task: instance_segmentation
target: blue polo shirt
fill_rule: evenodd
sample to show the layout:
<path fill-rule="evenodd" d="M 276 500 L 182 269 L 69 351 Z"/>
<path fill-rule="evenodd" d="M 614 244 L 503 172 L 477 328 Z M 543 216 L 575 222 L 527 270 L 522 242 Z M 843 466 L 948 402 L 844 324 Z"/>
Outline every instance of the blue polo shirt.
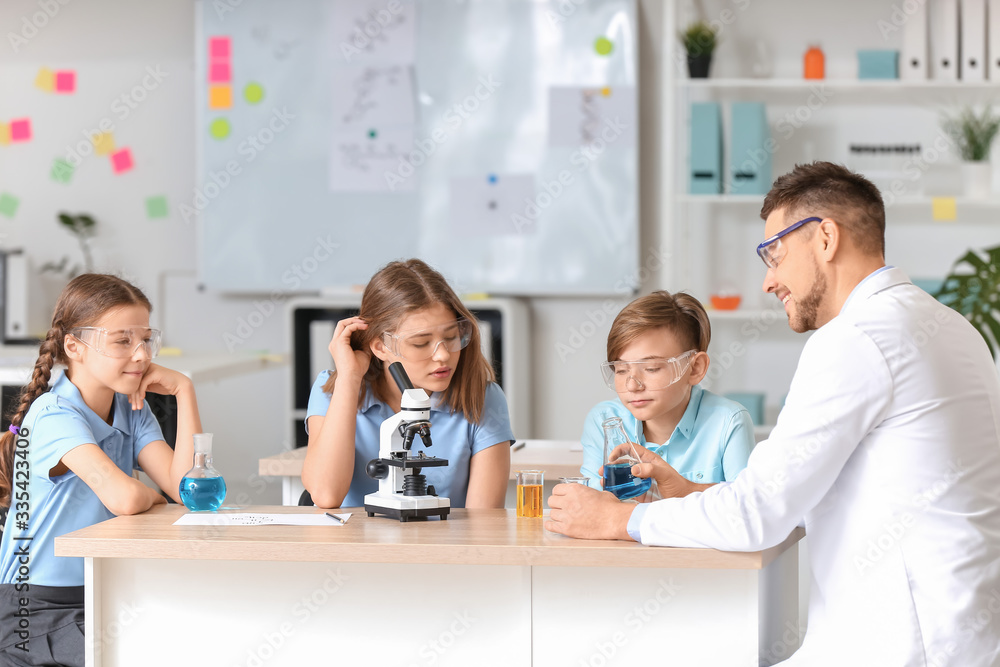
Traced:
<path fill-rule="evenodd" d="M 447 405 L 442 405 L 440 392 L 432 393 L 430 414 L 432 446 L 427 449 L 419 437 L 414 439 L 411 451 L 414 455 L 422 451 L 428 456 L 447 459 L 448 466 L 421 469 L 429 485 L 433 485 L 437 494 L 450 499 L 451 507 L 464 508 L 468 489 L 471 456 L 502 442 L 511 443 L 514 439 L 510 424 L 507 403 L 502 389 L 495 382 L 487 385 L 484 415 L 481 424 L 468 422 L 461 412 L 452 412 Z M 378 480 L 371 479 L 366 472 L 366 463 L 379 457 L 380 424 L 394 414 L 392 408 L 375 398 L 369 390 L 356 418 L 355 453 L 353 479 L 341 507 L 360 507 L 364 505 L 364 495 L 378 491 Z M 311 416 L 325 417 L 332 397 L 322 390 L 332 371 L 321 371 L 311 390 L 307 410 L 306 423 Z"/>
<path fill-rule="evenodd" d="M 71 471 L 57 477 L 49 477 L 48 472 L 59 463 L 65 454 L 82 444 L 97 444 L 123 472 L 129 475 L 138 467 L 138 453 L 149 443 L 163 439 L 160 427 L 146 403 L 141 410 L 133 411 L 126 395 L 115 394 L 113 402 L 113 425 L 109 425 L 86 405 L 77 387 L 63 373 L 49 391 L 39 396 L 32 404 L 22 423 L 22 429 L 27 428 L 27 459 L 30 476 L 26 506 L 19 506 L 17 495 L 24 492 L 16 485 L 23 480 L 16 471 L 24 469 L 21 456 L 15 456 L 14 495 L 0 545 L 0 583 L 16 583 L 21 559 L 15 552 L 27 546 L 29 550 L 29 584 L 64 587 L 84 585 L 84 558 L 55 557 L 54 538 L 114 517 L 85 482 Z M 27 529 L 17 527 L 20 511 L 28 513 Z M 16 537 L 33 537 L 30 541 L 13 539 Z"/>
<path fill-rule="evenodd" d="M 646 443 L 642 423 L 633 416 L 618 398 L 600 403 L 591 410 L 586 419 L 582 437 L 583 451 L 583 463 L 581 473 L 589 478 L 591 488 L 603 489 L 598 472 L 603 464 L 603 421 L 610 417 L 620 417 L 627 432 L 634 441 L 657 454 L 690 481 L 698 483 L 715 483 L 732 480 L 745 468 L 754 443 L 753 426 L 748 411 L 740 404 L 707 391 L 696 385 L 692 389 L 688 406 L 667 443 Z"/>

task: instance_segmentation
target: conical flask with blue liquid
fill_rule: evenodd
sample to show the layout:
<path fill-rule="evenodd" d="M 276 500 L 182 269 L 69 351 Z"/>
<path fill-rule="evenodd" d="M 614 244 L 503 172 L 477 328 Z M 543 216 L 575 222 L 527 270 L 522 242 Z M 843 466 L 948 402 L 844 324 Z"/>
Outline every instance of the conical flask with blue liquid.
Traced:
<path fill-rule="evenodd" d="M 604 434 L 604 456 L 603 471 L 604 490 L 609 491 L 622 500 L 634 498 L 645 493 L 651 487 L 651 479 L 634 477 L 631 471 L 632 466 L 641 462 L 625 429 L 621 417 L 610 417 L 603 422 L 602 426 Z"/>
<path fill-rule="evenodd" d="M 226 484 L 221 474 L 212 467 L 212 433 L 202 433 L 193 435 L 194 443 L 194 467 L 185 474 L 180 483 L 179 491 L 182 502 L 190 511 L 214 511 L 220 507 L 226 495 Z"/>

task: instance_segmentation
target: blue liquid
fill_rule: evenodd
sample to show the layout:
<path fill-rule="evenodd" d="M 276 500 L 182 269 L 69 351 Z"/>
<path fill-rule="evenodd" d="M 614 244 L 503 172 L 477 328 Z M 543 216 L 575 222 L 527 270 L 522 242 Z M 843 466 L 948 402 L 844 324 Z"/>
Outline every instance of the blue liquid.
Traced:
<path fill-rule="evenodd" d="M 180 483 L 180 496 L 184 505 L 191 511 L 214 511 L 220 507 L 226 494 L 226 485 L 224 479 L 220 476 L 208 478 L 199 478 L 183 477 Z"/>
<path fill-rule="evenodd" d="M 635 478 L 631 472 L 632 463 L 621 463 L 617 464 L 604 464 L 604 490 L 611 492 L 620 499 L 629 499 L 643 494 L 651 487 L 651 479 Z"/>

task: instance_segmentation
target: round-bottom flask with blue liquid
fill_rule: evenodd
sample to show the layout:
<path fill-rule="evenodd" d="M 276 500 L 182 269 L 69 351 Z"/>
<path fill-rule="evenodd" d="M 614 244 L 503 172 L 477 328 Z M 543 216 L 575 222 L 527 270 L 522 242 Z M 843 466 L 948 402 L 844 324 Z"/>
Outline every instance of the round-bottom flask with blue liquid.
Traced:
<path fill-rule="evenodd" d="M 226 495 L 226 484 L 221 474 L 212 467 L 212 434 L 208 433 L 194 434 L 194 467 L 185 474 L 179 485 L 179 495 L 184 505 L 191 511 L 214 511 L 220 507 Z"/>

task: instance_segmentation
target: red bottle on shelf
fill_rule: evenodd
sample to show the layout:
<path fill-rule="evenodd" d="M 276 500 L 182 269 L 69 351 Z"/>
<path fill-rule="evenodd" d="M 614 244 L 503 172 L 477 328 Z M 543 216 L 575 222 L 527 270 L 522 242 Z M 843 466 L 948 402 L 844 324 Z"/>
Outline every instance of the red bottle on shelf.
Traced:
<path fill-rule="evenodd" d="M 817 46 L 811 46 L 807 51 L 804 58 L 804 79 L 825 79 L 825 59 L 823 51 Z"/>

